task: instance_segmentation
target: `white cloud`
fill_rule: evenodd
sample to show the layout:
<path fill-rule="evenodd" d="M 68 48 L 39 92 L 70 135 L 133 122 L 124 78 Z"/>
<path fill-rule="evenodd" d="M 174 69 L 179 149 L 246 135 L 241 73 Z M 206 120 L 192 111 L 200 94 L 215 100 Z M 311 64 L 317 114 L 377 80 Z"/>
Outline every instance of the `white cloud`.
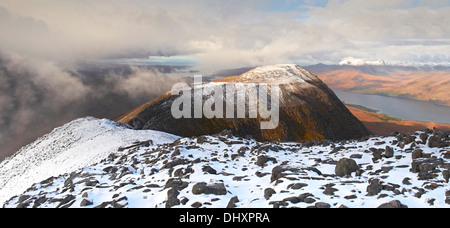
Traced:
<path fill-rule="evenodd" d="M 371 58 L 384 58 L 391 61 L 405 61 L 418 60 L 417 56 L 426 54 L 440 61 L 447 59 L 450 47 L 447 43 L 432 42 L 450 39 L 450 28 L 447 24 L 450 19 L 450 7 L 447 1 L 383 0 L 382 1 L 340 0 L 330 0 L 325 7 L 314 7 L 315 1 L 307 1 L 308 12 L 278 11 L 272 13 L 263 7 L 271 4 L 269 0 L 236 1 L 203 0 L 185 1 L 122 1 L 118 0 L 102 1 L 84 0 L 80 1 L 58 0 L 47 0 L 45 4 L 39 1 L 30 0 L 0 1 L 0 6 L 4 7 L 0 12 L 0 22 L 2 26 L 0 49 L 4 49 L 57 60 L 66 59 L 92 59 L 116 56 L 122 57 L 156 55 L 194 55 L 209 64 L 225 65 L 230 64 L 266 64 L 284 62 L 314 61 L 319 62 L 339 62 L 341 58 L 348 56 Z M 412 44 L 410 40 L 422 40 L 426 42 Z M 22 39 L 10 39 L 17 36 Z"/>

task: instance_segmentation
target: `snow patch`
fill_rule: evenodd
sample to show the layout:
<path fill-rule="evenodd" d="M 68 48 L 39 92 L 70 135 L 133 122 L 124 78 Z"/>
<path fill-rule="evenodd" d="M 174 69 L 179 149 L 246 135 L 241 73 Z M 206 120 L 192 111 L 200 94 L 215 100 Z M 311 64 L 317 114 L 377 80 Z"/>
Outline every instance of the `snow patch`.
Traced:
<path fill-rule="evenodd" d="M 317 80 L 317 77 L 311 74 L 298 65 L 292 64 L 280 64 L 278 65 L 272 65 L 259 67 L 241 75 L 240 81 L 245 82 L 249 81 L 255 83 L 268 83 L 287 84 L 295 82 L 304 82 L 306 85 L 313 81 Z"/>
<path fill-rule="evenodd" d="M 152 140 L 154 144 L 159 144 L 172 142 L 178 138 L 177 136 L 155 131 L 138 131 L 127 128 L 126 126 L 107 119 L 98 119 L 90 117 L 75 120 L 61 127 L 55 129 L 50 133 L 40 138 L 36 141 L 18 151 L 16 154 L 0 163 L 0 203 L 15 195 L 20 194 L 33 184 L 54 176 L 72 172 L 79 169 L 98 163 L 107 157 L 110 153 L 115 152 L 122 146 L 126 146 L 135 142 L 140 141 Z"/>

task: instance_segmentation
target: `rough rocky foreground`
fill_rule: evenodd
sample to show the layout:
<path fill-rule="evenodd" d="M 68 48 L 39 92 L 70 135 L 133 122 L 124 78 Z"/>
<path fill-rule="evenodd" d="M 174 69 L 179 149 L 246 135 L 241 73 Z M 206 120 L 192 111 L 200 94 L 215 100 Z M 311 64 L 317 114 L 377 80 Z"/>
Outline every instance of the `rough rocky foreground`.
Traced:
<path fill-rule="evenodd" d="M 35 184 L 23 193 L 8 200 L 2 207 L 67 207 L 100 208 L 111 207 L 115 208 L 130 207 L 186 207 L 190 208 L 209 207 L 219 208 L 230 207 L 294 207 L 325 208 L 360 207 L 375 208 L 450 207 L 449 171 L 450 167 L 450 132 L 435 132 L 429 130 L 410 134 L 394 134 L 388 137 L 368 137 L 358 140 L 335 142 L 330 141 L 299 143 L 265 143 L 234 137 L 225 132 L 214 136 L 204 136 L 180 139 L 171 144 L 153 145 L 152 141 L 137 142 L 123 147 L 98 164 L 40 182 Z"/>

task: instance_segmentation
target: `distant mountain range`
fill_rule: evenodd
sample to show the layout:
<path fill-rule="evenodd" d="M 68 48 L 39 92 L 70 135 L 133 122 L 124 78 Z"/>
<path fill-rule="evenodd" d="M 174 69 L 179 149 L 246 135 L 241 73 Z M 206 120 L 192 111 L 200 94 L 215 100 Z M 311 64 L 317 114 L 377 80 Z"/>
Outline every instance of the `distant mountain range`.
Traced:
<path fill-rule="evenodd" d="M 382 62 L 385 64 L 363 64 L 359 65 L 355 64 L 324 64 L 320 63 L 315 65 L 303 66 L 306 69 L 314 73 L 319 73 L 328 71 L 339 70 L 357 70 L 368 74 L 385 75 L 390 73 L 394 71 L 419 71 L 423 72 L 444 71 L 450 72 L 450 65 L 429 65 L 425 64 L 421 65 L 411 64 L 387 64 L 381 60 L 377 61 L 378 62 Z"/>
<path fill-rule="evenodd" d="M 433 62 L 428 63 L 408 62 L 391 62 L 380 59 L 375 60 L 371 60 L 351 57 L 346 57 L 336 65 L 343 66 L 392 66 L 403 67 L 424 68 L 438 68 L 436 69 L 448 68 L 450 67 L 450 63 L 431 63 Z"/>
<path fill-rule="evenodd" d="M 386 96 L 406 98 L 432 102 L 441 105 L 450 106 L 450 65 L 426 64 L 409 63 L 397 64 L 389 63 L 383 60 L 376 60 L 370 61 L 352 58 L 350 59 L 345 59 L 338 64 L 330 65 L 320 63 L 315 65 L 303 66 L 304 69 L 317 76 L 327 84 L 330 88 L 353 92 L 369 94 L 376 94 Z M 245 67 L 236 69 L 222 70 L 207 77 L 211 80 L 219 79 L 228 76 L 233 76 L 242 74 L 254 68 L 255 67 Z"/>

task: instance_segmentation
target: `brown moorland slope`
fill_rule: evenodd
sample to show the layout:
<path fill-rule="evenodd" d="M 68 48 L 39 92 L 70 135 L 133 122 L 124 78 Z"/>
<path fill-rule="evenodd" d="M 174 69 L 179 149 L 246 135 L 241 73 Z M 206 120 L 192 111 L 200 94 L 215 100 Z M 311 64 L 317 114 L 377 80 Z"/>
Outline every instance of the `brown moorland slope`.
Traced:
<path fill-rule="evenodd" d="M 430 122 L 421 122 L 417 121 L 403 120 L 386 115 L 367 111 L 353 107 L 347 106 L 352 113 L 375 135 L 386 136 L 391 135 L 392 132 L 398 132 L 403 133 L 420 131 L 422 130 L 435 128 L 441 131 L 450 131 L 450 124 L 441 124 Z"/>
<path fill-rule="evenodd" d="M 316 73 L 326 84 L 335 89 L 371 94 L 380 94 L 397 97 L 402 97 L 426 101 L 431 101 L 440 104 L 450 106 L 450 72 L 446 71 L 420 71 L 394 70 L 384 74 L 373 74 L 367 73 L 354 69 L 338 69 L 334 70 Z"/>

